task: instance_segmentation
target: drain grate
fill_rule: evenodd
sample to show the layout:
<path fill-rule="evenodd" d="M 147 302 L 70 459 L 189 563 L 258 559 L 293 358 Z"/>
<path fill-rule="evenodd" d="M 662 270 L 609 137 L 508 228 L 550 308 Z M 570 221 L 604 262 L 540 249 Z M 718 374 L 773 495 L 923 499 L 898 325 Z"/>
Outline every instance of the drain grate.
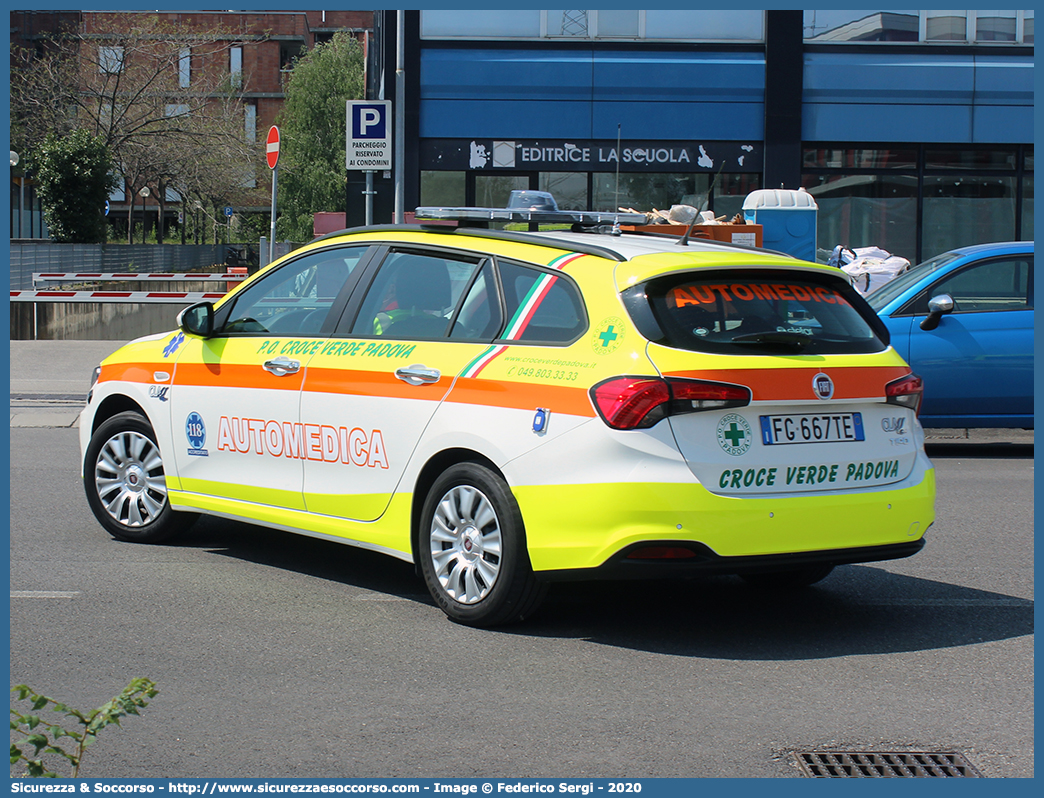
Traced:
<path fill-rule="evenodd" d="M 916 752 L 796 752 L 797 761 L 806 776 L 814 778 L 963 777 L 981 778 L 981 774 L 963 755 L 953 752 L 938 753 Z"/>

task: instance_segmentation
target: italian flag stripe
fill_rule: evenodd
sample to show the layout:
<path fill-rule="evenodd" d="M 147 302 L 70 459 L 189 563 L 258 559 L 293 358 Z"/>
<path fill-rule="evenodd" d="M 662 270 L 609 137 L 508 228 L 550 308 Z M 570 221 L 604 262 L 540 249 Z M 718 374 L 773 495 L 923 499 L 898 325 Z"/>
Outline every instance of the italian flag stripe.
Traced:
<path fill-rule="evenodd" d="M 544 274 L 534 284 L 510 321 L 504 335 L 505 339 L 516 339 L 522 335 L 532 318 L 537 308 L 546 296 L 548 292 L 558 278 L 556 276 Z M 551 269 L 560 269 L 577 258 L 582 257 L 582 253 L 571 253 L 559 257 L 548 264 Z"/>
<path fill-rule="evenodd" d="M 507 346 L 490 346 L 468 364 L 462 372 L 460 376 L 474 378 L 494 359 L 501 353 L 506 350 Z"/>

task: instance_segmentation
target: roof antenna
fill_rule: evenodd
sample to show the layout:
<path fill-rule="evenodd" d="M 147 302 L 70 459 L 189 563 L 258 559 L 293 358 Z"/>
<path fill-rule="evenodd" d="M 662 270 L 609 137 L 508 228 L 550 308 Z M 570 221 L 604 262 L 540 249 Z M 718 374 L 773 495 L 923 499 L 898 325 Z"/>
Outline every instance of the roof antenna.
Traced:
<path fill-rule="evenodd" d="M 680 246 L 688 246 L 688 242 L 693 228 L 696 222 L 700 217 L 697 211 L 694 215 L 682 237 L 678 240 L 677 245 Z"/>
<path fill-rule="evenodd" d="M 616 171 L 615 198 L 615 207 L 617 216 L 614 217 L 614 223 L 611 231 L 611 235 L 617 236 L 621 235 L 621 232 L 618 215 L 619 211 L 619 178 L 621 151 L 620 147 L 621 141 L 621 124 L 618 122 L 617 150 L 616 154 L 617 158 Z"/>

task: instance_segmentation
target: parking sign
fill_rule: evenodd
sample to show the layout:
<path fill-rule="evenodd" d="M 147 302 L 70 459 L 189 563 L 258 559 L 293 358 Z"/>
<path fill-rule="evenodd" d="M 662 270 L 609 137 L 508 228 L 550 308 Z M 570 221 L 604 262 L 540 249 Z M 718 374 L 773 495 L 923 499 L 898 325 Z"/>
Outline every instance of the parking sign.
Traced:
<path fill-rule="evenodd" d="M 386 170 L 391 168 L 391 102 L 387 100 L 378 101 L 347 101 L 346 133 L 346 170 Z"/>

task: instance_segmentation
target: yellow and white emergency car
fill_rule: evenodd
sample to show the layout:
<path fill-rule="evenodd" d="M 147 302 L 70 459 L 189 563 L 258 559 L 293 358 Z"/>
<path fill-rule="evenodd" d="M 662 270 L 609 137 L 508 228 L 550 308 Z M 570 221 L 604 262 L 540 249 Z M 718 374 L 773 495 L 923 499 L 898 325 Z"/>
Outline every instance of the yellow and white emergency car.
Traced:
<path fill-rule="evenodd" d="M 757 583 L 811 585 L 838 564 L 900 558 L 917 552 L 934 517 L 934 475 L 917 418 L 922 384 L 891 347 L 883 324 L 837 270 L 764 251 L 695 239 L 574 231 L 511 232 L 448 226 L 378 226 L 325 236 L 273 263 L 215 304 L 201 303 L 182 311 L 176 331 L 131 342 L 100 364 L 80 424 L 86 495 L 99 522 L 119 540 L 156 542 L 180 533 L 202 512 L 385 552 L 416 564 L 437 604 L 455 621 L 492 626 L 529 616 L 553 580 L 735 573 Z"/>

